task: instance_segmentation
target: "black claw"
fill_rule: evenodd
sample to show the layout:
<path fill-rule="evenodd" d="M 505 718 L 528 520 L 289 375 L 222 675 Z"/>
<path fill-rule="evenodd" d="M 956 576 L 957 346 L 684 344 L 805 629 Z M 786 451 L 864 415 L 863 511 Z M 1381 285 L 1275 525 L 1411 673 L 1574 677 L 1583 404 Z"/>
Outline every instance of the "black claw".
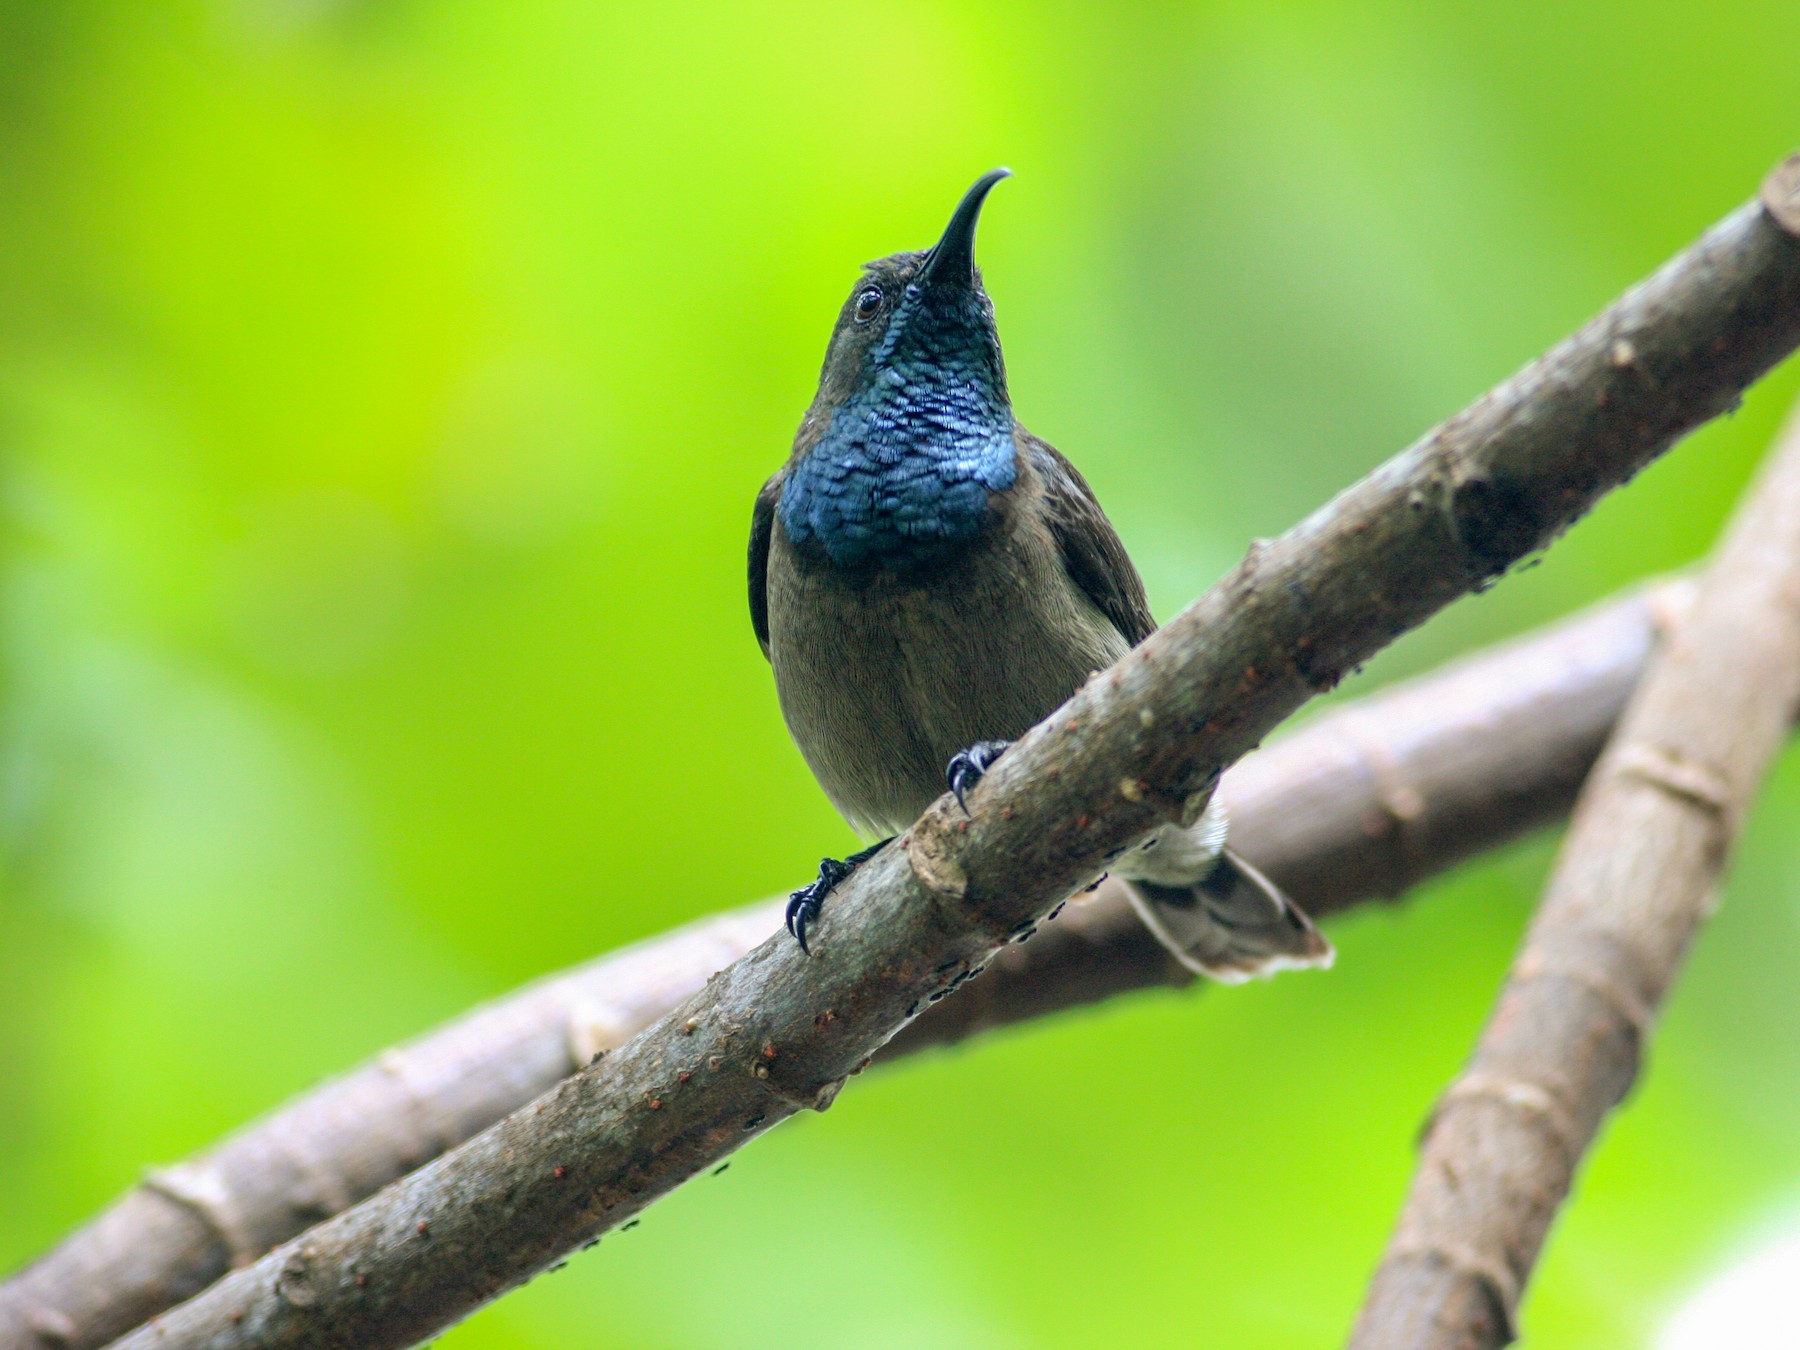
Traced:
<path fill-rule="evenodd" d="M 787 929 L 805 952 L 810 953 L 806 937 L 806 929 L 817 917 L 825 899 L 836 886 L 855 869 L 844 862 L 830 858 L 823 858 L 820 863 L 817 878 L 811 883 L 791 893 L 785 914 Z"/>
<path fill-rule="evenodd" d="M 884 840 L 843 860 L 828 858 L 821 859 L 817 879 L 792 893 L 785 911 L 785 926 L 806 954 L 810 955 L 806 934 L 808 926 L 816 920 L 826 899 L 834 889 L 891 840 Z"/>
<path fill-rule="evenodd" d="M 965 793 L 974 787 L 1011 744 L 1007 741 L 980 741 L 954 755 L 949 762 L 946 772 L 947 785 L 965 815 L 969 814 L 965 799 Z"/>

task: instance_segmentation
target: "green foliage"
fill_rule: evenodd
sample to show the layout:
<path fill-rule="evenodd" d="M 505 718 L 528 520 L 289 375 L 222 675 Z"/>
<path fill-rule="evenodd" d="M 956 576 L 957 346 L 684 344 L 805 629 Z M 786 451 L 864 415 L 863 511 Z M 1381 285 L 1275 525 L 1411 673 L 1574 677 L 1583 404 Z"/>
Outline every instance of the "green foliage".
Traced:
<path fill-rule="evenodd" d="M 1095 482 L 1167 616 L 1237 557 L 1558 337 L 1740 200 L 1800 135 L 1792 92 L 1800 13 L 1793 5 L 1284 3 L 607 5 L 547 0 L 12 0 L 0 13 L 0 984 L 0 1269 L 27 1259 L 136 1178 L 342 1066 L 544 970 L 794 883 L 850 842 L 787 741 L 744 608 L 743 547 L 753 492 L 785 454 L 845 285 L 863 259 L 928 242 L 978 171 L 1009 163 L 980 244 L 1021 411 Z M 1336 927 L 1338 970 L 1198 996 L 1155 995 L 1060 1018 L 880 1073 L 446 1339 L 450 1347 L 1320 1346 L 1342 1335 L 1399 1199 L 1418 1122 L 1472 1040 L 1551 854 L 1540 842 Z M 1782 772 L 1659 1040 L 1646 1087 L 1601 1147 L 1527 1311 L 1540 1344 L 1640 1346 L 1671 1303 L 1799 1187 L 1800 763 Z M 1705 550 L 1796 383 L 1785 371 L 1524 572 L 1404 643 L 1349 692 L 1553 616 Z"/>

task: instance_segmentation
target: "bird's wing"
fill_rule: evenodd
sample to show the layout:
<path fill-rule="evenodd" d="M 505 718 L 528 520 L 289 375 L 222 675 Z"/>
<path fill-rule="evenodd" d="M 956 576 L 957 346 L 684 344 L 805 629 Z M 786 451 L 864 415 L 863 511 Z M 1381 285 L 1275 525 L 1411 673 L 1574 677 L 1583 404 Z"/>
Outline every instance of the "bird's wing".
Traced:
<path fill-rule="evenodd" d="M 1069 576 L 1086 596 L 1134 647 L 1156 628 L 1142 582 L 1125 549 L 1085 480 L 1070 462 L 1045 441 L 1025 433 L 1020 437 L 1031 455 L 1041 481 L 1047 521 Z"/>
<path fill-rule="evenodd" d="M 770 639 L 767 590 L 768 563 L 776 506 L 780 498 L 783 474 L 778 473 L 766 482 L 756 497 L 748 549 L 748 599 L 754 629 L 766 659 L 770 657 Z"/>

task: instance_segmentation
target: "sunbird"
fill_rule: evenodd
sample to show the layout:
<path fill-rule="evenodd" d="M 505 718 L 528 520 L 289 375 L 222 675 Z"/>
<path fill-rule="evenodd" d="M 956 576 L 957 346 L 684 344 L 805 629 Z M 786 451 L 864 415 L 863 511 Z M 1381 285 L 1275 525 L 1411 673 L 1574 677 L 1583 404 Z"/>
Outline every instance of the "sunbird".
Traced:
<path fill-rule="evenodd" d="M 780 707 L 795 743 L 833 805 L 872 845 L 842 860 L 822 859 L 817 879 L 791 894 L 786 925 L 803 949 L 831 890 L 906 828 L 947 788 L 966 809 L 965 796 L 1011 742 L 1066 701 L 1092 673 L 1110 666 L 1156 629 L 1142 581 L 1088 483 L 1061 453 L 1018 423 L 1012 406 L 992 305 L 973 257 L 977 222 L 990 190 L 1010 172 L 997 168 L 966 192 L 936 246 L 866 264 L 833 328 L 817 390 L 785 463 L 756 496 L 749 550 L 749 602 L 756 635 L 773 669 Z M 1224 804 L 1215 796 L 1192 827 L 1164 826 L 1112 864 L 1146 925 L 1187 967 L 1232 982 L 1286 968 L 1329 965 L 1333 949 L 1299 908 L 1227 846 Z"/>

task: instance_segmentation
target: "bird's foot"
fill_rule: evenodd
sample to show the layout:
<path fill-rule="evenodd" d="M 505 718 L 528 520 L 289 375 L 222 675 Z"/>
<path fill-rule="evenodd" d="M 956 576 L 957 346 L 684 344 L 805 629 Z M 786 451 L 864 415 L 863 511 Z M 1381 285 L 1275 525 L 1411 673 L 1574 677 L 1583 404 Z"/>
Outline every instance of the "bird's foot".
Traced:
<path fill-rule="evenodd" d="M 953 756 L 947 766 L 946 775 L 948 787 L 965 814 L 969 814 L 964 798 L 967 791 L 973 788 L 1009 747 L 1012 742 L 995 740 L 977 742 Z"/>
<path fill-rule="evenodd" d="M 889 842 L 890 838 L 840 860 L 829 858 L 821 859 L 817 878 L 811 883 L 792 892 L 785 913 L 786 926 L 803 951 L 810 954 L 806 936 L 808 926 L 815 921 L 827 897 L 845 880 Z"/>

